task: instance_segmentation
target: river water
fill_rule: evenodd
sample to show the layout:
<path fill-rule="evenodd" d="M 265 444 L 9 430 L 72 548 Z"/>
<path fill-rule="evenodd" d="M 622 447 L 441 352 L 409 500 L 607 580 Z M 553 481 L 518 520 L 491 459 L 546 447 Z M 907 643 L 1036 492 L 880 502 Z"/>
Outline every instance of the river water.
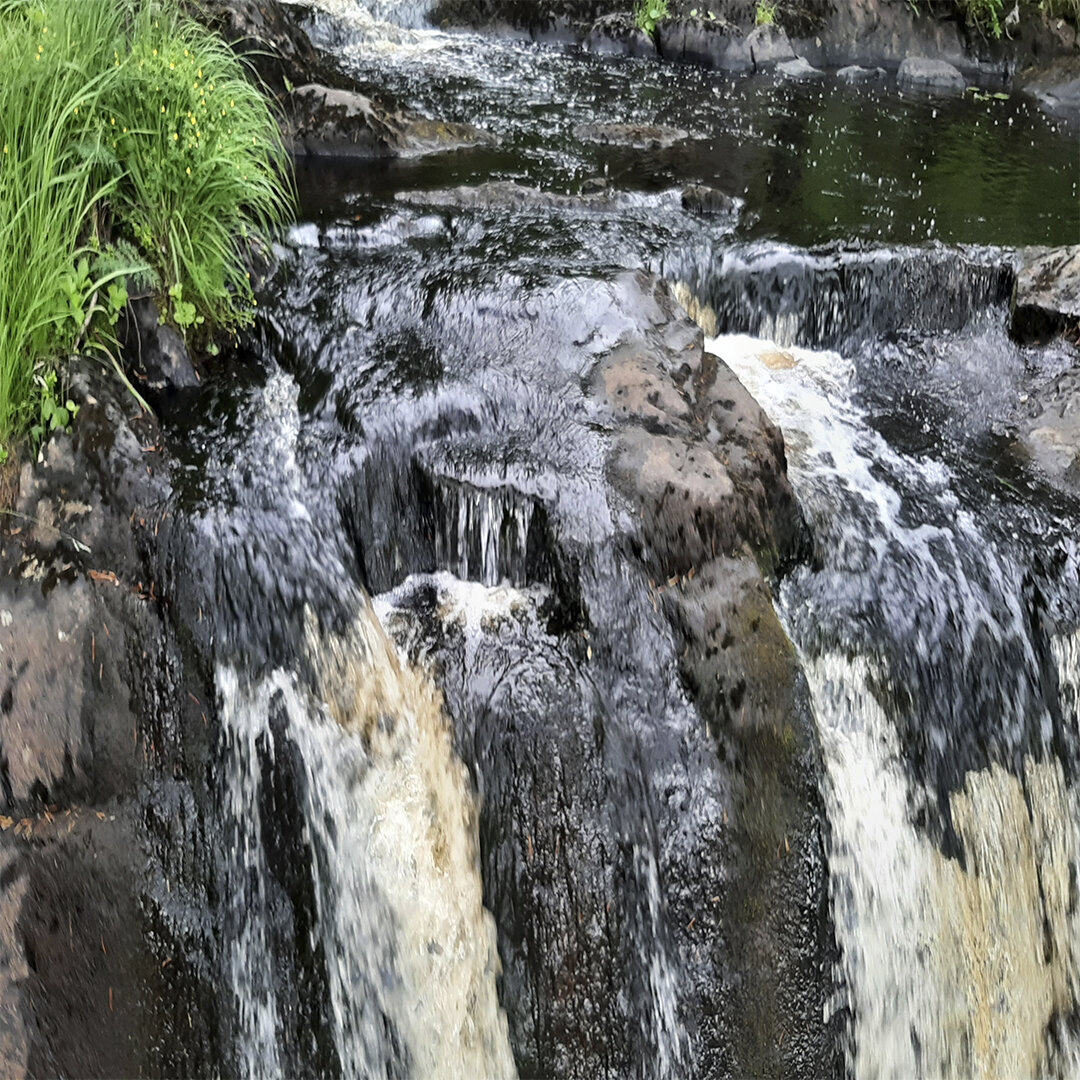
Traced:
<path fill-rule="evenodd" d="M 486 127 L 498 144 L 405 161 L 300 167 L 301 219 L 281 245 L 246 352 L 178 427 L 182 511 L 191 537 L 181 587 L 213 604 L 221 741 L 216 768 L 223 846 L 225 1073 L 410 1077 L 720 1077 L 751 1069 L 738 942 L 708 908 L 737 875 L 725 828 L 735 784 L 680 677 L 678 648 L 625 545 L 606 476 L 608 433 L 586 389 L 591 368 L 637 324 L 625 272 L 643 268 L 667 279 L 724 360 L 784 433 L 791 481 L 813 538 L 805 559 L 772 584 L 776 611 L 800 658 L 818 751 L 824 932 L 805 944 L 809 976 L 782 975 L 773 1061 L 795 1074 L 863 1077 L 1072 1075 L 1080 1061 L 1079 791 L 1080 589 L 1076 498 L 1051 486 L 1017 455 L 1008 434 L 1033 386 L 1077 360 L 1064 346 L 1024 349 L 1008 339 L 1009 246 L 1076 241 L 1080 172 L 1074 130 L 1024 101 L 902 97 L 895 87 L 798 86 L 644 62 L 604 62 L 571 49 L 427 30 L 423 3 L 329 0 L 310 14 L 312 39 L 336 53 L 356 79 L 428 114 Z M 589 141 L 583 123 L 660 123 L 685 133 L 669 147 L 647 151 Z M 728 213 L 703 217 L 682 207 L 685 183 L 709 183 L 737 199 Z M 576 197 L 549 202 L 508 197 L 507 181 Z M 798 1008 L 803 978 L 825 986 L 825 1008 Z M 723 947 L 696 946 L 685 928 L 701 920 Z"/>

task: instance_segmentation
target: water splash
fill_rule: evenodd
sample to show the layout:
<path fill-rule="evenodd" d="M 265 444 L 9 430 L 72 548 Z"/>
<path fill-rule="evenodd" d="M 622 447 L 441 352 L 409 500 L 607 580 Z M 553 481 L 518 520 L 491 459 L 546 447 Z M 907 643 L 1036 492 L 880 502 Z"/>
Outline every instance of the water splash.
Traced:
<path fill-rule="evenodd" d="M 229 738 L 229 804 L 237 838 L 234 906 L 240 916 L 230 969 L 239 1015 L 239 1057 L 252 1077 L 282 1073 L 275 1035 L 286 1003 L 275 998 L 272 919 L 265 887 L 268 869 L 261 842 L 267 779 L 266 748 L 294 744 L 304 845 L 309 854 L 317 910 L 311 945 L 325 956 L 335 1048 L 345 1076 L 510 1077 L 515 1074 L 506 1021 L 497 1001 L 495 980 L 499 969 L 493 921 L 483 908 L 477 851 L 476 807 L 464 766 L 453 754 L 439 694 L 425 676 L 401 661 L 365 600 L 352 627 L 340 636 L 323 632 L 309 614 L 306 647 L 308 678 L 281 671 L 253 681 L 226 667 L 217 674 L 221 713 Z M 274 732 L 274 711 L 283 719 L 280 731 Z"/>
<path fill-rule="evenodd" d="M 1079 926 L 1070 905 L 1069 876 L 1080 851 L 1076 793 L 1065 784 L 1061 763 L 1025 760 L 1022 779 L 996 766 L 970 773 L 950 799 L 953 823 L 964 850 L 966 866 L 946 857 L 913 823 L 927 796 L 908 780 L 893 727 L 869 686 L 883 678 L 868 662 L 829 654 L 805 662 L 827 770 L 826 799 L 832 833 L 830 867 L 834 922 L 842 954 L 842 975 L 854 1021 L 846 1056 L 851 1075 L 862 1078 L 1035 1076 L 1047 1065 L 1046 1031 L 1058 1012 L 1070 1012 L 1077 1000 Z"/>

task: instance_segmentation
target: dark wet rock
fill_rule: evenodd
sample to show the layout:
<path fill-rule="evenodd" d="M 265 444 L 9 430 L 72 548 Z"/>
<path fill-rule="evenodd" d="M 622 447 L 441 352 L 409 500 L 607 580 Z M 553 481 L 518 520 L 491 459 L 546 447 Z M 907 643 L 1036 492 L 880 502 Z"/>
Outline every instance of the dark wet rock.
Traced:
<path fill-rule="evenodd" d="M 1022 72 L 1017 80 L 1019 88 L 1033 97 L 1048 111 L 1076 122 L 1080 121 L 1080 56 L 1075 55 L 1075 29 L 1073 33 L 1074 40 L 1073 55 L 1059 58 L 1050 64 L 1034 66 Z"/>
<path fill-rule="evenodd" d="M 947 91 L 963 91 L 966 84 L 964 77 L 956 67 L 944 60 L 922 57 L 908 57 L 903 60 L 898 70 L 897 79 L 901 86 Z"/>
<path fill-rule="evenodd" d="M 750 51 L 755 70 L 769 70 L 782 62 L 788 62 L 796 59 L 795 53 L 785 31 L 775 24 L 756 26 L 747 36 L 746 41 Z"/>
<path fill-rule="evenodd" d="M 693 184 L 684 188 L 681 195 L 681 201 L 684 209 L 696 213 L 706 215 L 735 214 L 740 206 L 739 200 L 715 188 L 700 184 Z"/>
<path fill-rule="evenodd" d="M 1071 331 L 1080 335 L 1080 244 L 1069 247 L 1053 248 L 1036 247 L 1022 250 L 1019 255 L 1011 325 L 1013 335 L 1023 341 L 1044 340 L 1057 334 Z"/>
<path fill-rule="evenodd" d="M 862 84 L 882 81 L 886 76 L 885 69 L 878 67 L 868 68 L 857 65 L 849 65 L 839 69 L 836 73 L 838 80 L 850 84 Z"/>
<path fill-rule="evenodd" d="M 541 4 L 535 0 L 436 0 L 429 15 L 433 25 L 446 28 L 457 27 L 492 30 L 507 29 L 527 33 L 540 38 L 562 35 L 581 39 L 600 17 L 625 14 L 630 6 L 626 0 L 545 0 Z"/>
<path fill-rule="evenodd" d="M 437 666 L 459 747 L 482 792 L 480 825 L 485 901 L 496 917 L 504 1000 L 520 1075 L 584 1078 L 641 1076 L 640 1063 L 668 1057 L 675 1075 L 834 1075 L 838 1067 L 836 1030 L 822 1019 L 832 988 L 828 900 L 818 763 L 806 691 L 792 646 L 777 621 L 762 568 L 772 571 L 806 551 L 806 531 L 785 474 L 782 437 L 726 366 L 703 350 L 700 331 L 681 314 L 666 284 L 646 274 L 624 274 L 609 285 L 611 312 L 594 300 L 580 306 L 606 334 L 587 370 L 586 388 L 608 435 L 606 498 L 616 509 L 616 535 L 601 548 L 581 544 L 555 505 L 548 505 L 550 561 L 578 575 L 574 622 L 543 619 L 544 605 L 519 604 L 469 622 L 438 584 L 411 579 L 398 595 L 402 640 Z M 564 356 L 568 341 L 544 346 Z M 659 975 L 643 974 L 642 955 Z"/>
<path fill-rule="evenodd" d="M 175 329 L 162 323 L 155 303 L 149 297 L 131 301 L 124 315 L 119 331 L 127 364 L 136 370 L 140 386 L 144 387 L 144 395 L 156 405 L 173 392 L 197 386 L 200 379 L 183 339 Z"/>
<path fill-rule="evenodd" d="M 782 62 L 776 65 L 776 72 L 785 79 L 804 82 L 813 81 L 824 77 L 824 73 L 819 69 L 812 66 L 802 56 L 795 59 Z"/>
<path fill-rule="evenodd" d="M 686 19 L 682 20 L 665 20 L 657 26 L 658 49 L 665 60 L 692 64 L 716 70 L 735 73 L 753 71 L 754 63 L 749 38 L 736 26 L 721 20 Z"/>
<path fill-rule="evenodd" d="M 653 150 L 666 149 L 687 138 L 688 134 L 685 130 L 667 127 L 662 125 L 629 123 L 590 123 L 577 125 L 574 129 L 574 136 L 579 140 L 605 145 L 617 146 L 643 150 Z"/>
<path fill-rule="evenodd" d="M 601 55 L 615 55 L 637 57 L 655 57 L 657 53 L 656 44 L 652 36 L 639 28 L 630 15 L 619 13 L 602 17 L 595 22 L 587 35 L 583 44 L 586 50 Z"/>
<path fill-rule="evenodd" d="M 95 374 L 76 370 L 69 393 L 81 405 L 70 434 L 57 434 L 46 444 L 39 464 L 23 467 L 16 519 L 4 523 L 0 546 L 0 860 L 5 868 L 0 891 L 0 984 L 18 989 L 4 1000 L 3 1074 L 113 1076 L 209 1073 L 219 1061 L 211 938 L 177 913 L 186 895 L 208 910 L 206 861 L 193 848 L 194 814 L 185 828 L 174 818 L 168 839 L 147 820 L 147 803 L 162 786 L 198 787 L 197 745 L 206 739 L 181 740 L 183 728 L 205 733 L 201 715 L 214 709 L 202 678 L 184 677 L 179 641 L 164 616 L 151 558 L 169 488 L 156 422 L 143 417 L 127 391 Z"/>
<path fill-rule="evenodd" d="M 225 40 L 256 72 L 274 94 L 281 98 L 291 86 L 335 79 L 337 64 L 315 49 L 303 25 L 305 8 L 276 0 L 201 0 L 196 10 L 198 17 L 219 32 Z"/>
<path fill-rule="evenodd" d="M 288 98 L 289 121 L 285 132 L 294 154 L 325 157 L 354 158 L 390 157 L 442 151 L 490 143 L 494 139 L 487 133 L 469 124 L 440 122 L 405 111 L 392 111 L 360 93 L 313 84 L 297 87 Z"/>

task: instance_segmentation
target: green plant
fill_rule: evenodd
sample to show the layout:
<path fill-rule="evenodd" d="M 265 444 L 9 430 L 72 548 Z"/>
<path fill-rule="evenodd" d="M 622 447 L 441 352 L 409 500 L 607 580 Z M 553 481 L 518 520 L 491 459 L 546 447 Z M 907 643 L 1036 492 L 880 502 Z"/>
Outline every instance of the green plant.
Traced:
<path fill-rule="evenodd" d="M 96 107 L 116 73 L 84 55 L 87 42 L 113 39 L 121 26 L 119 5 L 86 0 L 55 4 L 47 16 L 42 7 L 18 0 L 0 1 L 0 178 L 0 443 L 5 443 L 30 419 L 33 373 L 42 358 L 62 352 L 73 343 L 80 330 L 79 316 L 92 289 L 83 235 L 87 219 L 112 182 L 97 132 Z"/>
<path fill-rule="evenodd" d="M 78 412 L 78 406 L 57 390 L 58 377 L 55 370 L 47 370 L 42 373 L 35 374 L 34 380 L 39 390 L 37 403 L 38 421 L 31 427 L 30 432 L 33 443 L 38 444 L 49 434 L 54 431 L 67 429 L 71 421 Z"/>
<path fill-rule="evenodd" d="M 775 22 L 778 3 L 769 4 L 766 0 L 757 0 L 755 12 L 755 25 L 762 26 L 773 25 Z"/>
<path fill-rule="evenodd" d="M 967 24 L 983 34 L 998 39 L 1002 36 L 1003 30 L 1002 26 L 1003 0 L 956 0 L 958 10 L 964 14 Z"/>
<path fill-rule="evenodd" d="M 117 132 L 112 145 L 124 171 L 113 201 L 122 222 L 160 277 L 164 293 L 173 298 L 172 315 L 182 331 L 201 325 L 231 330 L 251 322 L 254 301 L 245 259 L 251 247 L 262 243 L 292 212 L 292 193 L 283 179 L 284 154 L 277 125 L 263 94 L 249 81 L 239 60 L 214 34 L 181 16 L 173 0 L 145 0 L 136 15 L 127 64 L 124 98 L 115 102 Z"/>
<path fill-rule="evenodd" d="M 239 61 L 211 32 L 182 17 L 179 0 L 0 0 L 0 313 L 0 447 L 30 425 L 44 427 L 34 379 L 67 352 L 97 350 L 122 376 L 111 333 L 131 287 L 157 292 L 160 306 L 183 331 L 234 330 L 251 320 L 254 304 L 246 262 L 252 246 L 262 243 L 292 210 L 292 192 L 283 172 L 284 155 L 276 123 L 261 92 L 249 82 Z"/>
<path fill-rule="evenodd" d="M 657 23 L 669 17 L 670 12 L 667 0 L 639 0 L 634 10 L 634 21 L 638 28 L 649 34 L 653 34 Z"/>

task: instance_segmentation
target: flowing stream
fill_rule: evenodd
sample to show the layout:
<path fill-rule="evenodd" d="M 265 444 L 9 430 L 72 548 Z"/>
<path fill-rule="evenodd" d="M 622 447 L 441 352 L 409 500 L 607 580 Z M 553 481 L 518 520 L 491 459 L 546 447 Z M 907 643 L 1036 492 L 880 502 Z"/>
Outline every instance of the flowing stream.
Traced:
<path fill-rule="evenodd" d="M 1077 1066 L 1080 951 L 1077 874 L 1080 851 L 1080 595 L 1077 502 L 1011 456 L 1007 432 L 1033 385 L 1076 362 L 1065 346 L 1024 350 L 1006 336 L 1011 257 L 996 246 L 1063 241 L 1074 224 L 1080 172 L 1073 130 L 1025 102 L 902 98 L 894 87 L 795 86 L 641 62 L 609 63 L 567 49 L 428 29 L 425 3 L 328 0 L 310 6 L 309 30 L 360 82 L 432 115 L 486 127 L 498 144 L 405 161 L 299 168 L 302 219 L 280 246 L 242 366 L 202 390 L 199 409 L 176 425 L 188 546 L 176 553 L 176 585 L 192 611 L 215 610 L 223 973 L 229 1073 L 366 1077 L 720 1077 L 767 1059 L 742 1049 L 764 1010 L 794 1010 L 823 982 L 828 1004 L 793 1034 L 783 1024 L 758 1039 L 794 1075 L 835 1071 L 860 1078 L 1073 1075 Z M 720 896 L 737 895 L 748 922 L 789 901 L 739 883 L 759 881 L 731 851 L 727 815 L 766 802 L 718 752 L 680 673 L 680 650 L 637 557 L 619 540 L 626 511 L 606 485 L 609 430 L 587 388 L 593 367 L 641 322 L 630 273 L 641 267 L 667 279 L 716 352 L 783 431 L 791 481 L 812 535 L 813 552 L 774 585 L 776 611 L 797 652 L 819 749 L 819 857 L 808 842 L 804 865 L 827 881 L 822 930 L 800 957 L 773 957 L 780 984 L 767 1000 L 746 984 L 738 927 L 715 914 Z M 672 147 L 644 151 L 588 139 L 581 124 L 631 121 L 681 129 Z M 735 197 L 727 212 L 704 217 L 682 204 L 686 183 L 710 183 Z M 562 197 L 507 199 L 510 181 Z"/>

